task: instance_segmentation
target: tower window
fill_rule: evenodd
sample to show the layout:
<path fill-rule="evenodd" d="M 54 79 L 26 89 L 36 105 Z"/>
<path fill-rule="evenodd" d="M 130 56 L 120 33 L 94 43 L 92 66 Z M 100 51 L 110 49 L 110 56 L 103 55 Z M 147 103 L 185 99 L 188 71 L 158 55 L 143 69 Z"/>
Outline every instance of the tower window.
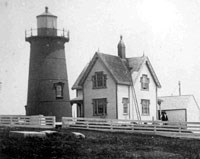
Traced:
<path fill-rule="evenodd" d="M 55 90 L 56 99 L 63 99 L 63 93 L 64 83 L 60 82 L 54 84 Z"/>
<path fill-rule="evenodd" d="M 149 109 L 150 101 L 151 100 L 143 99 L 141 100 L 142 110 L 142 115 L 150 115 Z"/>
<path fill-rule="evenodd" d="M 99 99 L 93 99 L 93 114 L 96 116 L 102 116 L 107 114 L 107 99 L 106 98 L 103 98 Z"/>
<path fill-rule="evenodd" d="M 149 84 L 150 82 L 148 77 L 146 76 L 148 75 L 143 74 L 141 78 L 140 79 L 141 85 L 141 89 L 144 90 L 149 90 Z"/>
<path fill-rule="evenodd" d="M 95 72 L 95 75 L 92 76 L 93 86 L 93 88 L 106 88 L 106 82 L 107 78 L 105 74 L 102 73 L 104 72 Z"/>

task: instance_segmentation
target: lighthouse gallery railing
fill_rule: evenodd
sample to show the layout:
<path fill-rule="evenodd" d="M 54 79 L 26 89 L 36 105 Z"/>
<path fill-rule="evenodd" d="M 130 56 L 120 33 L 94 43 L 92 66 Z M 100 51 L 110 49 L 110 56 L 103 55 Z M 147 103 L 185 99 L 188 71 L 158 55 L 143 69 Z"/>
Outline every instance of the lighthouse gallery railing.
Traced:
<path fill-rule="evenodd" d="M 69 38 L 70 36 L 69 31 L 64 29 L 52 29 L 57 32 L 57 35 L 56 36 L 60 37 L 64 37 Z M 38 29 L 32 29 L 32 28 L 29 30 L 25 30 L 25 38 L 27 38 L 35 36 L 42 36 L 38 34 Z"/>

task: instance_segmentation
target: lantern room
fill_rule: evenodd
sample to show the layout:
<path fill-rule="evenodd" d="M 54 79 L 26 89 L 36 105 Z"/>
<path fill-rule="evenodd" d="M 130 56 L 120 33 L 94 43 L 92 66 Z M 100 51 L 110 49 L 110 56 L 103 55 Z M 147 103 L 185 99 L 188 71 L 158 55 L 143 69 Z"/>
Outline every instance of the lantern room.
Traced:
<path fill-rule="evenodd" d="M 57 16 L 53 15 L 48 11 L 48 7 L 45 7 L 45 12 L 42 14 L 37 16 L 37 25 L 38 35 L 41 36 L 56 36 L 57 34 Z"/>

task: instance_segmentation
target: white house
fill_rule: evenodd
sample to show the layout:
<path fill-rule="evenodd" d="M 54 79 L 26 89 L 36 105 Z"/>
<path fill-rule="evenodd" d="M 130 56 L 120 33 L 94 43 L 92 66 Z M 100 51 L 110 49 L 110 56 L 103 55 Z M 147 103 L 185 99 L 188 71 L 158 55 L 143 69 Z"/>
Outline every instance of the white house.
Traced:
<path fill-rule="evenodd" d="M 118 56 L 110 55 L 97 52 L 94 55 L 92 59 L 89 63 L 83 70 L 77 79 L 72 88 L 74 90 L 76 90 L 76 98 L 72 99 L 71 102 L 72 104 L 76 104 L 77 114 L 76 112 L 77 117 L 98 118 L 121 119 L 131 119 L 152 120 L 152 118 L 156 119 L 158 118 L 157 103 L 157 89 L 161 87 L 160 83 L 157 77 L 149 60 L 146 56 L 126 58 L 125 49 L 125 44 L 123 44 L 122 35 L 120 41 L 118 45 Z"/>
<path fill-rule="evenodd" d="M 166 112 L 168 116 L 168 120 L 174 122 L 199 122 L 200 120 L 200 109 L 193 95 L 183 95 L 181 96 L 169 96 L 159 97 L 159 99 L 161 102 L 161 103 L 158 109 L 162 109 L 161 110 Z"/>

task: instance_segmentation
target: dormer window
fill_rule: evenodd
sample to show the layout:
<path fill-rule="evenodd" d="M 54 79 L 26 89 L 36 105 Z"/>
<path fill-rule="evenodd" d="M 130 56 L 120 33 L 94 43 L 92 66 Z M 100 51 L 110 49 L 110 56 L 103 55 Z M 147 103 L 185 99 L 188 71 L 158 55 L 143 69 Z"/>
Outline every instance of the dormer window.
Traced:
<path fill-rule="evenodd" d="M 141 84 L 141 89 L 144 90 L 149 90 L 149 85 L 150 81 L 147 75 L 143 74 L 140 80 Z"/>
<path fill-rule="evenodd" d="M 63 92 L 64 84 L 65 83 L 59 82 L 54 84 L 55 92 L 56 99 L 63 99 Z"/>
<path fill-rule="evenodd" d="M 93 86 L 93 88 L 106 88 L 106 80 L 107 78 L 105 74 L 104 75 L 102 71 L 100 72 L 95 72 L 95 75 L 92 76 Z"/>

